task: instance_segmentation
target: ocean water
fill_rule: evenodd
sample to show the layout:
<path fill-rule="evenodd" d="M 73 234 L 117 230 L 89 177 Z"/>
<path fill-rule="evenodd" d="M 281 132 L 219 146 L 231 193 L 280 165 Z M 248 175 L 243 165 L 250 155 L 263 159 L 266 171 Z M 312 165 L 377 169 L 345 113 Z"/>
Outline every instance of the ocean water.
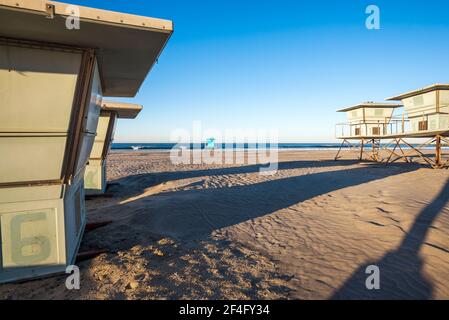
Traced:
<path fill-rule="evenodd" d="M 177 145 L 174 143 L 112 143 L 112 150 L 127 150 L 160 151 L 168 151 L 174 148 Z M 338 150 L 341 143 L 279 143 L 276 147 L 280 150 Z M 202 143 L 200 146 L 196 144 L 182 144 L 178 145 L 178 148 L 193 149 L 199 149 L 197 148 L 206 149 L 206 143 Z M 239 145 L 233 144 L 232 149 L 240 150 L 243 149 L 253 148 L 255 145 L 247 145 L 249 144 Z M 402 149 L 409 149 L 408 145 L 401 144 Z M 372 148 L 370 144 L 364 145 L 367 149 Z M 430 146 L 422 149 L 427 149 L 431 150 L 435 147 Z M 342 148 L 347 149 L 350 148 L 346 143 Z M 449 150 L 449 146 L 443 146 L 443 150 Z M 220 144 L 216 144 L 215 147 L 220 148 Z M 357 146 L 357 143 L 353 142 L 352 145 Z M 411 144 L 416 147 L 420 144 Z M 381 144 L 381 148 L 387 145 Z M 270 148 L 269 144 L 264 148 Z M 223 146 L 223 148 L 227 148 L 230 146 Z M 392 148 L 391 144 L 389 147 Z"/>
<path fill-rule="evenodd" d="M 152 150 L 157 151 L 166 150 L 170 150 L 176 146 L 176 143 L 112 143 L 112 150 L 145 150 L 150 151 Z M 340 143 L 279 143 L 277 147 L 278 149 L 287 150 L 335 150 L 340 147 Z M 205 148 L 207 144 L 203 143 L 201 145 L 185 144 L 181 144 L 177 147 L 191 149 Z M 253 148 L 254 145 L 245 144 L 241 145 L 233 144 L 232 149 L 244 149 Z M 216 144 L 214 148 L 221 148 L 220 144 Z M 229 146 L 223 146 L 224 149 Z M 269 143 L 266 148 L 270 147 Z"/>

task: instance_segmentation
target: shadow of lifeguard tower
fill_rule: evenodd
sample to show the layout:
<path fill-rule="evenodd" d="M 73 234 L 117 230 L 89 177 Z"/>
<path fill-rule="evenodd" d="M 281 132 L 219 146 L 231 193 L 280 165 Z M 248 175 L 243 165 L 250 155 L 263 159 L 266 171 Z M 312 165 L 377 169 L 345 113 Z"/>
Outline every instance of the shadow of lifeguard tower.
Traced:
<path fill-rule="evenodd" d="M 446 249 L 437 247 L 425 241 L 434 222 L 445 207 L 449 200 L 449 179 L 435 199 L 420 212 L 415 219 L 414 223 L 405 235 L 398 248 L 387 253 L 378 261 L 369 262 L 359 267 L 343 285 L 333 294 L 332 299 L 431 299 L 433 295 L 433 286 L 430 280 L 423 273 L 423 267 L 424 263 L 423 259 L 420 255 L 421 248 L 425 245 L 432 246 L 447 253 Z M 379 269 L 380 289 L 367 289 L 365 283 L 368 276 L 366 270 L 369 265 L 376 265 Z"/>

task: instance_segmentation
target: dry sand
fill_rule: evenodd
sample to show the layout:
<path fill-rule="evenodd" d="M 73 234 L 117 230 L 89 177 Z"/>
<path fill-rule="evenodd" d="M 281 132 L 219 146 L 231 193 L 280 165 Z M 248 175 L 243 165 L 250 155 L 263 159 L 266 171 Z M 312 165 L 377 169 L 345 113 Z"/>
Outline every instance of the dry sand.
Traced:
<path fill-rule="evenodd" d="M 280 152 L 278 173 L 272 176 L 260 176 L 258 165 L 219 166 L 215 165 L 173 165 L 166 153 L 144 152 L 112 153 L 108 160 L 108 179 L 120 184 L 110 187 L 113 198 L 99 198 L 87 201 L 88 221 L 114 220 L 107 226 L 85 233 L 80 251 L 105 248 L 108 252 L 88 261 L 81 262 L 81 289 L 68 291 L 65 287 L 65 275 L 16 284 L 0 285 L 0 298 L 65 299 L 277 299 L 386 298 L 449 299 L 449 171 L 428 169 L 418 165 L 400 164 L 389 166 L 350 160 L 332 161 L 333 151 Z M 380 267 L 380 290 L 367 290 L 365 286 L 365 269 L 370 263 Z"/>

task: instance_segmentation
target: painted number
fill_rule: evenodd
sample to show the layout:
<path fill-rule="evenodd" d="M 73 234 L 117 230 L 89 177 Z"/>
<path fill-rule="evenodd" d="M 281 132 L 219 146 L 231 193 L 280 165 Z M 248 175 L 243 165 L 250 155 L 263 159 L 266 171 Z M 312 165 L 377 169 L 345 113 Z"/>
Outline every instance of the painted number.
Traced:
<path fill-rule="evenodd" d="M 51 246 L 49 239 L 46 237 L 41 235 L 22 238 L 22 227 L 24 223 L 34 223 L 38 221 L 43 221 L 47 220 L 46 214 L 42 212 L 41 212 L 17 216 L 11 219 L 11 258 L 13 262 L 19 265 L 27 265 L 42 261 L 46 259 L 50 256 Z"/>

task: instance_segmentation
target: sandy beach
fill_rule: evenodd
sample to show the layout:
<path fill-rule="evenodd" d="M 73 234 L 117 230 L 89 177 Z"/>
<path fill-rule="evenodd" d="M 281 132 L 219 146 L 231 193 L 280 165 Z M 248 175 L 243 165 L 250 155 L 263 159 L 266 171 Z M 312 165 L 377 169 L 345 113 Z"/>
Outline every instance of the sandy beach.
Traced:
<path fill-rule="evenodd" d="M 274 176 L 259 175 L 259 165 L 173 165 L 167 152 L 114 152 L 108 156 L 108 180 L 115 183 L 107 190 L 113 196 L 87 200 L 88 222 L 113 220 L 109 225 L 85 233 L 80 250 L 103 249 L 108 251 L 93 259 L 80 262 L 81 290 L 66 290 L 64 275 L 14 284 L 0 285 L 0 299 L 361 299 L 368 298 L 449 299 L 449 171 L 429 169 L 418 165 L 400 163 L 388 166 L 345 158 L 333 162 L 334 151 L 284 151 L 279 153 L 279 170 Z M 366 266 L 375 264 L 380 270 L 380 290 L 366 290 Z"/>

